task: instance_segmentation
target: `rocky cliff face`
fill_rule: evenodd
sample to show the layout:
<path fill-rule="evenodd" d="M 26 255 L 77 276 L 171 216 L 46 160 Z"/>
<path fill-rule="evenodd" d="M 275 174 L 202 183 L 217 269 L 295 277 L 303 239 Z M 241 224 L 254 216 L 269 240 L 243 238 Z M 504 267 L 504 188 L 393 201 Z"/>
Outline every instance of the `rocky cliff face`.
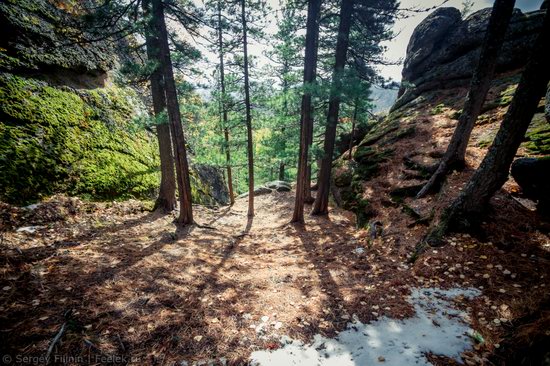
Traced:
<path fill-rule="evenodd" d="M 334 164 L 335 184 L 339 189 L 342 206 L 356 212 L 358 225 L 362 227 L 375 223 L 380 223 L 393 231 L 407 232 L 407 236 L 401 239 L 400 250 L 408 250 L 421 239 L 425 232 L 425 225 L 430 222 L 434 211 L 450 202 L 480 163 L 493 140 L 514 93 L 528 54 L 530 44 L 536 36 L 544 11 L 523 14 L 516 11 L 499 64 L 499 72 L 495 77 L 469 143 L 467 155 L 467 169 L 460 174 L 451 174 L 440 195 L 419 200 L 412 199 L 433 172 L 445 150 L 456 125 L 468 88 L 469 81 L 491 9 L 484 9 L 461 21 L 458 9 L 442 8 L 432 13 L 414 32 L 409 44 L 403 76 L 405 86 L 399 99 L 385 118 L 372 122 L 366 135 L 352 150 L 352 160 L 345 152 Z M 527 158 L 550 155 L 550 126 L 544 117 L 544 97 L 516 156 Z M 526 198 L 514 180 L 510 179 L 498 196 L 500 208 L 494 212 L 512 217 L 511 210 L 519 207 L 516 199 Z M 523 215 L 531 215 L 524 207 L 519 209 Z"/>
<path fill-rule="evenodd" d="M 28 203 L 49 195 L 60 192 L 97 199 L 137 198 L 154 198 L 159 185 L 159 170 L 158 147 L 155 135 L 135 123 L 148 113 L 143 102 L 135 90 L 108 80 L 119 57 L 108 44 L 101 42 L 74 42 L 74 20 L 67 6 L 70 2 L 39 0 L 8 0 L 0 2 L 0 29 L 3 36 L 0 41 L 0 200 L 15 203 Z M 221 173 L 214 168 L 196 166 L 192 170 L 193 201 L 202 204 L 228 203 L 228 195 Z"/>
<path fill-rule="evenodd" d="M 463 20 L 458 9 L 450 7 L 444 7 L 436 10 L 417 26 L 410 40 L 402 74 L 402 87 L 400 91 L 400 97 L 393 107 L 394 110 L 410 102 L 423 93 L 435 89 L 460 87 L 467 84 L 477 63 L 491 12 L 491 8 L 482 9 Z M 520 10 L 516 9 L 508 29 L 504 43 L 497 63 L 497 74 L 520 68 L 525 64 L 527 56 L 541 26 L 545 10 L 537 11 L 523 14 Z"/>

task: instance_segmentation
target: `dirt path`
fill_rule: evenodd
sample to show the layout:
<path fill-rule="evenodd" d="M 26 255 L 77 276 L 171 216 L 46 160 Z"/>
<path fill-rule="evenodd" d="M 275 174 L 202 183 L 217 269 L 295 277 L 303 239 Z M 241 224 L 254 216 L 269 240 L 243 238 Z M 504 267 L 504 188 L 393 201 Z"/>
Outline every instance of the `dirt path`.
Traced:
<path fill-rule="evenodd" d="M 247 199 L 241 199 L 231 208 L 209 209 L 197 207 L 196 216 L 200 225 L 177 231 L 172 217 L 130 209 L 90 206 L 81 202 L 76 211 L 31 233 L 12 230 L 6 233 L 3 244 L 6 248 L 2 257 L 0 338 L 1 350 L 4 354 L 43 357 L 62 324 L 66 329 L 53 354 L 69 357 L 120 357 L 120 361 L 132 364 L 171 364 L 224 358 L 234 364 L 244 364 L 253 350 L 280 348 L 280 335 L 287 335 L 295 339 L 310 340 L 314 334 L 333 336 L 355 318 L 365 323 L 383 316 L 402 318 L 413 315 L 413 307 L 406 301 L 412 286 L 472 286 L 477 280 L 474 261 L 467 268 L 455 266 L 457 260 L 467 262 L 464 258 L 448 257 L 464 255 L 463 242 L 471 243 L 473 239 L 459 237 L 445 256 L 435 251 L 412 269 L 407 265 L 398 241 L 389 229 L 381 238 L 370 240 L 364 231 L 356 231 L 351 214 L 335 209 L 328 218 L 309 218 L 305 228 L 288 224 L 294 195 L 290 192 L 257 197 L 257 215 L 249 221 L 246 215 Z M 484 296 L 467 303 L 473 313 L 496 300 Z M 508 294 L 521 293 L 521 288 L 502 283 Z M 497 277 L 493 283 L 497 291 L 500 283 Z M 466 308 L 459 299 L 455 306 Z M 442 274 L 453 270 L 453 277 Z M 106 363 L 102 358 L 90 360 Z"/>

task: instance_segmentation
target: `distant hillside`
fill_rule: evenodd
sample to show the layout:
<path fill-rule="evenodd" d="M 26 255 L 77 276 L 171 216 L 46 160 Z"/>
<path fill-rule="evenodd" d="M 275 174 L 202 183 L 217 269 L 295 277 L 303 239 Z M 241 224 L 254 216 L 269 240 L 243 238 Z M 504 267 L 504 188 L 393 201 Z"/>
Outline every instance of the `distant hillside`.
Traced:
<path fill-rule="evenodd" d="M 385 89 L 374 86 L 371 89 L 371 98 L 374 105 L 375 103 L 375 107 L 372 112 L 378 113 L 379 112 L 388 111 L 397 99 L 398 90 L 392 89 Z"/>

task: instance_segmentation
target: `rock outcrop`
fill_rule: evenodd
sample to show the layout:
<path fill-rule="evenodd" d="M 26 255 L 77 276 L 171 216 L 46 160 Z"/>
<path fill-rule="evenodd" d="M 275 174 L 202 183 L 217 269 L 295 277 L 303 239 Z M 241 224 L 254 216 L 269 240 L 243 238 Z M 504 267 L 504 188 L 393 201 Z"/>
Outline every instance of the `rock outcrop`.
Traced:
<path fill-rule="evenodd" d="M 94 199 L 155 198 L 159 185 L 160 177 L 157 139 L 155 135 L 135 122 L 139 119 L 143 120 L 147 114 L 144 102 L 138 93 L 131 88 L 108 81 L 108 76 L 122 56 L 115 52 L 108 44 L 101 42 L 75 42 L 75 37 L 80 34 L 75 28 L 75 21 L 68 7 L 79 3 L 40 0 L 11 0 L 0 2 L 0 110 L 0 200 L 16 204 L 26 204 L 57 193 L 81 196 Z M 223 176 L 217 168 L 193 165 L 191 171 L 193 202 L 203 204 L 227 204 L 228 195 Z"/>
<path fill-rule="evenodd" d="M 101 87 L 105 85 L 108 71 L 112 69 L 116 60 L 114 50 L 111 44 L 103 41 L 89 42 L 94 37 L 82 33 L 77 27 L 76 18 L 65 7 L 73 5 L 68 3 L 64 7 L 60 2 L 57 7 L 53 2 L 42 0 L 18 0 L 0 2 L 0 31 L 2 35 L 0 42 L 0 70 L 12 72 L 21 75 L 32 75 L 42 79 L 57 78 L 62 78 L 65 84 L 70 83 L 84 85 L 91 87 Z"/>
<path fill-rule="evenodd" d="M 532 199 L 538 202 L 537 208 L 539 212 L 550 213 L 550 160 L 547 156 L 542 158 L 519 158 L 514 161 L 511 168 L 511 174 L 515 180 L 522 189 L 523 194 L 528 198 Z"/>
<path fill-rule="evenodd" d="M 450 88 L 467 85 L 479 58 L 483 41 L 491 12 L 491 8 L 482 9 L 463 19 L 456 8 L 444 7 L 436 10 L 417 26 L 410 40 L 402 74 L 402 86 L 399 94 L 399 98 L 392 108 L 394 110 L 410 102 L 425 92 L 437 89 Z M 525 65 L 530 50 L 542 25 L 545 9 L 524 14 L 516 8 L 509 26 L 497 65 L 497 73 L 519 68 Z"/>
<path fill-rule="evenodd" d="M 468 84 L 479 57 L 491 9 L 482 9 L 463 20 L 458 9 L 446 7 L 437 9 L 418 25 L 410 40 L 404 65 L 400 96 L 386 117 L 370 123 L 368 132 L 353 149 L 351 160 L 347 152 L 335 161 L 333 168 L 334 185 L 338 190 L 343 207 L 355 213 L 358 226 L 363 226 L 372 220 L 384 221 L 380 214 L 389 210 L 396 210 L 384 220 L 395 222 L 400 216 L 409 228 L 428 223 L 432 213 L 417 200 L 412 199 L 432 174 L 444 152 L 464 102 Z M 497 71 L 468 147 L 470 163 L 478 163 L 495 137 L 506 109 L 513 97 L 532 44 L 541 28 L 545 10 L 524 14 L 516 9 L 506 35 L 505 42 L 498 61 Z M 550 154 L 550 125 L 546 121 L 542 103 L 528 130 L 517 157 L 542 157 Z M 525 196 L 539 201 L 539 208 L 545 207 L 549 201 L 544 195 L 543 173 L 539 170 L 549 162 L 536 159 L 516 168 L 518 183 L 525 191 Z M 449 177 L 451 187 L 455 177 Z"/>

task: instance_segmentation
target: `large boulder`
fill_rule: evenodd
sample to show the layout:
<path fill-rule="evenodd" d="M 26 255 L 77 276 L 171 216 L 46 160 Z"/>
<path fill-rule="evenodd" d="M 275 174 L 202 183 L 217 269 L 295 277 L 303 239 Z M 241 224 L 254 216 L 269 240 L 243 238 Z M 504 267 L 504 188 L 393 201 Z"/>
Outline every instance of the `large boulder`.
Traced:
<path fill-rule="evenodd" d="M 193 198 L 195 203 L 210 205 L 214 205 L 218 204 L 225 205 L 229 203 L 229 194 L 227 186 L 222 173 L 219 169 L 211 166 L 199 164 L 192 164 L 190 171 L 192 182 L 192 188 Z M 195 177 L 199 179 L 194 179 Z"/>
<path fill-rule="evenodd" d="M 529 198 L 538 201 L 538 210 L 546 213 L 550 212 L 550 157 L 545 157 L 541 158 L 519 158 L 514 161 L 511 168 L 511 173 L 514 179 L 521 188 L 524 195 Z"/>
<path fill-rule="evenodd" d="M 79 10 L 77 3 L 64 6 L 53 1 L 43 0 L 0 1 L 0 31 L 2 35 L 0 42 L 0 71 L 6 71 L 31 75 L 39 74 L 40 78 L 53 83 L 80 87 L 84 84 L 91 88 L 101 87 L 105 86 L 109 71 L 116 65 L 116 51 L 111 42 L 103 41 L 89 42 L 85 40 L 97 38 L 97 35 L 87 34 L 79 24 L 79 19 L 73 15 Z"/>
<path fill-rule="evenodd" d="M 416 27 L 408 44 L 406 58 L 404 62 L 403 76 L 409 78 L 417 66 L 431 56 L 433 51 L 439 47 L 442 40 L 461 23 L 461 15 L 458 9 L 451 7 L 443 7 L 437 9 Z"/>
<path fill-rule="evenodd" d="M 286 192 L 291 191 L 291 186 L 288 182 L 277 180 L 278 181 L 274 181 L 266 183 L 265 186 L 268 188 L 276 190 L 278 192 Z"/>
<path fill-rule="evenodd" d="M 409 42 L 407 53 L 402 74 L 402 87 L 399 94 L 400 98 L 391 109 L 394 110 L 410 102 L 425 92 L 445 88 L 451 88 L 467 85 L 477 64 L 491 13 L 491 8 L 482 9 L 461 20 L 459 12 L 456 8 L 439 8 L 431 14 L 417 26 Z M 532 46 L 541 28 L 546 9 L 527 13 L 523 13 L 515 8 L 497 63 L 497 72 L 503 72 L 524 66 Z"/>

